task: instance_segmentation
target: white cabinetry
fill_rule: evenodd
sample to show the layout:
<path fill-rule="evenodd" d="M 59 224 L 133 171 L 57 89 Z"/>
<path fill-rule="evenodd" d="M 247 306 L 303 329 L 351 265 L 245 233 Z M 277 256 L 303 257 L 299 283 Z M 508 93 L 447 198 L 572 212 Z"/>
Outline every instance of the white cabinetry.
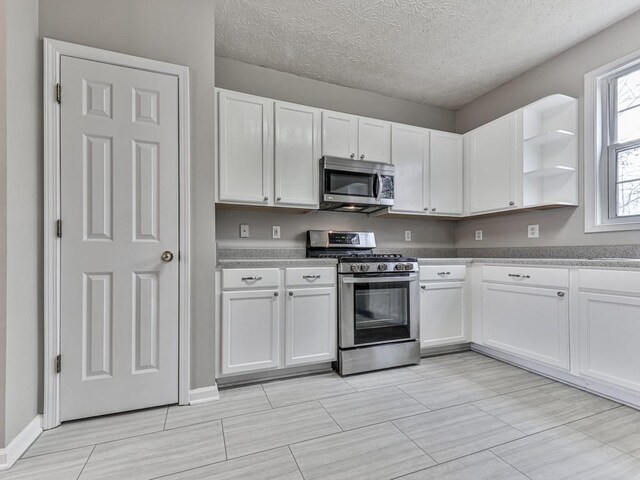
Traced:
<path fill-rule="evenodd" d="M 638 354 L 640 342 L 640 272 L 634 271 L 580 270 L 579 317 L 579 372 L 581 376 L 632 390 L 640 393 L 640 358 Z"/>
<path fill-rule="evenodd" d="M 428 163 L 429 149 L 429 130 L 421 128 L 395 124 L 392 127 L 392 162 L 395 166 L 395 175 L 394 179 L 395 191 L 394 205 L 390 211 L 394 213 L 425 214 L 425 182 L 424 177 Z"/>
<path fill-rule="evenodd" d="M 305 267 L 282 270 L 277 268 L 235 269 L 224 269 L 221 273 L 221 295 L 220 326 L 218 336 L 220 342 L 219 373 L 224 376 L 257 372 L 273 369 L 332 361 L 336 359 L 337 340 L 336 267 Z"/>
<path fill-rule="evenodd" d="M 336 287 L 315 288 L 287 288 L 286 307 L 286 349 L 285 360 L 286 366 L 290 366 L 335 360 L 337 344 L 336 338 L 337 324 Z"/>
<path fill-rule="evenodd" d="M 221 343 L 221 372 L 226 375 L 258 371 L 280 367 L 279 355 L 280 351 L 280 302 L 278 290 L 250 290 L 222 292 Z"/>
<path fill-rule="evenodd" d="M 326 156 L 333 156 L 358 159 L 377 162 L 390 163 L 391 124 L 385 121 L 361 117 L 342 113 L 322 111 L 322 154 Z"/>
<path fill-rule="evenodd" d="M 430 135 L 430 142 L 428 166 L 424 179 L 426 184 L 425 191 L 427 195 L 425 201 L 427 211 L 431 214 L 462 215 L 463 211 L 463 143 L 461 135 L 431 130 Z"/>
<path fill-rule="evenodd" d="M 420 336 L 422 348 L 450 345 L 469 342 L 469 332 L 467 316 L 468 306 L 468 290 L 465 280 L 466 267 L 462 265 L 454 266 L 426 266 L 420 267 L 420 286 L 421 290 L 420 305 Z"/>
<path fill-rule="evenodd" d="M 321 118 L 321 111 L 313 108 L 287 103 L 275 102 L 275 205 L 299 206 L 317 208 L 318 202 L 318 183 L 320 150 Z"/>
<path fill-rule="evenodd" d="M 273 156 L 273 100 L 219 89 L 217 98 L 218 112 L 218 154 L 219 174 L 218 195 L 221 202 L 261 205 L 267 205 L 271 197 Z"/>
<path fill-rule="evenodd" d="M 518 139 L 521 113 L 517 111 L 496 120 L 477 129 L 465 134 L 465 158 L 468 174 L 469 213 L 474 214 L 518 207 L 518 178 L 517 174 L 521 147 L 521 143 Z"/>
<path fill-rule="evenodd" d="M 560 269 L 542 269 L 519 267 L 512 268 L 505 267 L 483 266 L 482 301 L 482 316 L 483 340 L 485 345 L 565 370 L 569 370 L 569 322 L 568 271 Z M 530 286 L 536 283 L 541 286 Z"/>

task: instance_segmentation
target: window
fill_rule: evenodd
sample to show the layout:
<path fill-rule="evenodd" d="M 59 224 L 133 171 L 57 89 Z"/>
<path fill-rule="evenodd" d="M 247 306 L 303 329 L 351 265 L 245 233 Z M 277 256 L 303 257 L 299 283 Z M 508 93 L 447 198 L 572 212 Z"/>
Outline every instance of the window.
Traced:
<path fill-rule="evenodd" d="M 640 51 L 628 56 L 585 75 L 585 223 L 585 232 L 628 230 L 640 230 Z"/>

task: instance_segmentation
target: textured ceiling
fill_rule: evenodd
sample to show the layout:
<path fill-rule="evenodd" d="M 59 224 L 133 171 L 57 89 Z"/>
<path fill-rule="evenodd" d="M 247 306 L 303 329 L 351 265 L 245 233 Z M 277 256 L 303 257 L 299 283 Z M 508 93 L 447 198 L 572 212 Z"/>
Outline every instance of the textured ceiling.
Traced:
<path fill-rule="evenodd" d="M 216 0 L 216 55 L 318 80 L 380 93 L 388 96 L 455 109 L 549 58 L 583 40 L 640 8 L 640 0 L 264 0 Z"/>

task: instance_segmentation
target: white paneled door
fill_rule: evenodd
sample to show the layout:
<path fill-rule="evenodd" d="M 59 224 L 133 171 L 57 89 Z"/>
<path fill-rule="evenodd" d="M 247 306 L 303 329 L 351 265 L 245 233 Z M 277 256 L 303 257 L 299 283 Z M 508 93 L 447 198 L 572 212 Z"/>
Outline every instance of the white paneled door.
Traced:
<path fill-rule="evenodd" d="M 178 402 L 178 253 L 179 245 L 178 160 L 178 77 L 64 56 L 61 61 L 61 80 L 63 95 L 61 107 L 61 200 L 62 233 L 61 244 L 61 343 L 60 412 L 62 421 Z"/>

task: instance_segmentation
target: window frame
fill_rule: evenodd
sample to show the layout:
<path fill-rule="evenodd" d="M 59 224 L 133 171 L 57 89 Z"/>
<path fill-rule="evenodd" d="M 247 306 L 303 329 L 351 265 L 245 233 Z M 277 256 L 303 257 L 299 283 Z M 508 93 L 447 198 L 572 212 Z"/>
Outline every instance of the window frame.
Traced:
<path fill-rule="evenodd" d="M 584 78 L 585 84 L 584 164 L 585 180 L 585 233 L 634 230 L 640 230 L 640 215 L 619 216 L 617 210 L 617 153 L 640 145 L 640 139 L 617 144 L 614 135 L 617 130 L 617 91 L 613 87 L 614 81 L 627 74 L 640 69 L 640 49 L 628 55 L 586 74 Z"/>

